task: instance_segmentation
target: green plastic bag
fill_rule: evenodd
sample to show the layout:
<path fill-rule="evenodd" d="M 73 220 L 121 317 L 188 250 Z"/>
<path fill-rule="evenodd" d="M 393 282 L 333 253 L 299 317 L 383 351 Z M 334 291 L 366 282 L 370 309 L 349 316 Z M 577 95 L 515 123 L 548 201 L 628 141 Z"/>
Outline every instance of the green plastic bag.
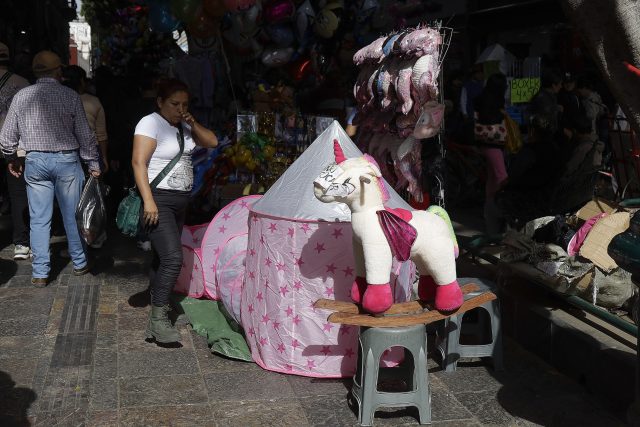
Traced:
<path fill-rule="evenodd" d="M 128 236 L 134 236 L 138 235 L 140 214 L 142 203 L 141 198 L 136 188 L 131 188 L 128 195 L 120 202 L 116 217 L 116 225 L 119 231 Z"/>

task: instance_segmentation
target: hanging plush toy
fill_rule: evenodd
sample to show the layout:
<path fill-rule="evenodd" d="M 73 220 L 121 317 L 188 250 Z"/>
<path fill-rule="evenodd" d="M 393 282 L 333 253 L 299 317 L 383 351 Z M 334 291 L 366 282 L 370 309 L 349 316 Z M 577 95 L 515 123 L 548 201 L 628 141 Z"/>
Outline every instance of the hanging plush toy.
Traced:
<path fill-rule="evenodd" d="M 390 308 L 394 301 L 390 283 L 390 275 L 393 256 L 401 261 L 412 260 L 420 273 L 418 292 L 420 300 L 427 301 L 435 299 L 435 309 L 442 311 L 453 311 L 462 305 L 463 296 L 456 279 L 456 267 L 457 245 L 451 224 L 445 211 L 439 207 L 429 211 L 412 211 L 401 209 L 393 209 L 383 206 L 389 197 L 377 163 L 368 155 L 356 158 L 346 158 L 337 140 L 334 140 L 335 163 L 327 167 L 314 182 L 314 193 L 317 199 L 324 203 L 341 202 L 350 207 L 356 276 L 351 291 L 351 297 L 369 313 L 378 314 Z"/>

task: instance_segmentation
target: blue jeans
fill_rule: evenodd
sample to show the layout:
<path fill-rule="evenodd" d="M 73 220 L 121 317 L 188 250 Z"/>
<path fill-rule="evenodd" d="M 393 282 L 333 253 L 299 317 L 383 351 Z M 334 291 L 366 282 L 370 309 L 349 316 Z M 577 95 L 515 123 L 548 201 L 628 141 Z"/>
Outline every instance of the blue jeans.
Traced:
<path fill-rule="evenodd" d="M 50 261 L 49 244 L 54 195 L 58 202 L 67 236 L 69 253 L 76 269 L 84 268 L 87 264 L 85 249 L 78 230 L 75 218 L 75 211 L 79 202 L 84 183 L 84 175 L 77 152 L 65 153 L 29 152 L 26 157 L 24 176 L 27 186 L 27 193 L 29 204 L 31 236 L 30 240 L 33 257 L 32 266 L 32 278 L 47 278 L 50 271 Z"/>

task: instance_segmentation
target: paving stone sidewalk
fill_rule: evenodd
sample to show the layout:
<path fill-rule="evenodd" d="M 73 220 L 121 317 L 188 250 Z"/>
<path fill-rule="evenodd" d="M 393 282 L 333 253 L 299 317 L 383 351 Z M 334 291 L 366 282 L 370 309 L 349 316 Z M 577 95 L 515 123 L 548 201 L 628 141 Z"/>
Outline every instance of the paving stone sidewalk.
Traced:
<path fill-rule="evenodd" d="M 73 277 L 69 260 L 58 256 L 65 244 L 53 244 L 55 280 L 44 290 L 30 286 L 30 262 L 13 262 L 7 232 L 0 229 L 0 318 L 0 426 L 296 426 L 356 426 L 358 419 L 347 403 L 350 380 L 325 380 L 283 375 L 262 370 L 256 364 L 234 361 L 211 354 L 204 339 L 193 332 L 187 324 L 180 324 L 183 348 L 162 348 L 144 341 L 144 331 L 149 310 L 146 273 L 149 255 L 136 250 L 134 241 L 115 236 L 99 254 L 96 275 Z M 505 371 L 497 373 L 479 361 L 461 364 L 456 373 L 444 373 L 431 358 L 429 379 L 432 389 L 433 426 L 526 425 L 563 426 L 622 426 L 620 415 L 611 413 L 581 387 L 555 371 L 507 338 L 505 345 Z M 378 411 L 374 424 L 378 426 L 417 425 L 417 411 L 409 409 Z"/>

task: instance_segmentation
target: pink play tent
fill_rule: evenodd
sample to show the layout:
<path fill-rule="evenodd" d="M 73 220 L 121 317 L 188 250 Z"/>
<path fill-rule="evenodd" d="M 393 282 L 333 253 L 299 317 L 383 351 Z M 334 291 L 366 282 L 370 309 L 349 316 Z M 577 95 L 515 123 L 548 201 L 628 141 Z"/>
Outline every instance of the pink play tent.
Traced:
<path fill-rule="evenodd" d="M 326 165 L 335 162 L 333 140 L 337 139 L 348 158 L 362 155 L 337 122 L 333 122 L 289 168 L 261 199 L 252 206 L 249 221 L 245 284 L 242 291 L 241 320 L 254 361 L 267 370 L 316 377 L 347 377 L 354 374 L 357 356 L 357 328 L 327 322 L 328 311 L 312 308 L 316 299 L 325 298 L 349 301 L 349 289 L 354 279 L 354 265 L 351 244 L 350 212 L 345 204 L 323 204 L 313 196 L 313 182 Z M 410 289 L 415 269 L 412 263 L 394 262 L 391 280 L 397 301 L 407 301 L 410 296 Z M 411 209 L 387 184 L 391 197 L 388 203 L 389 207 Z"/>
<path fill-rule="evenodd" d="M 204 279 L 201 246 L 202 240 L 209 224 L 200 224 L 202 225 L 186 226 L 183 227 L 181 238 L 183 257 L 182 268 L 175 287 L 174 292 L 186 295 L 195 298 L 200 298 L 205 294 Z"/>

